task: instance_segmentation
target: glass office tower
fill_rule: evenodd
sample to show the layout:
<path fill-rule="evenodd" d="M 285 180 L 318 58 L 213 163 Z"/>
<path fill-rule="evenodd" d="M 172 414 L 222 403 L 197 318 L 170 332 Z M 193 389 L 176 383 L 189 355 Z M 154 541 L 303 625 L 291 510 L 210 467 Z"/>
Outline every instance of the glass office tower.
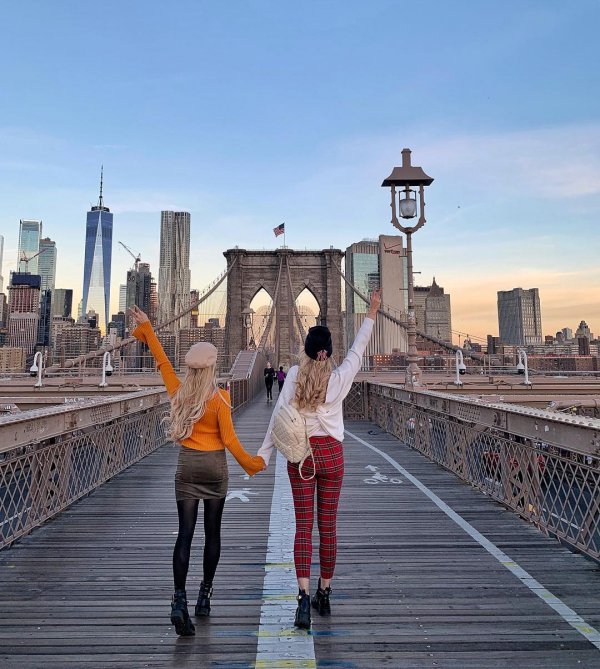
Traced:
<path fill-rule="evenodd" d="M 55 286 L 56 267 L 57 255 L 56 242 L 48 238 L 42 238 L 39 243 L 40 256 L 38 256 L 38 273 L 41 277 L 41 289 L 42 293 L 48 290 L 53 291 Z"/>
<path fill-rule="evenodd" d="M 21 219 L 20 223 L 18 249 L 18 273 L 39 274 L 38 269 L 41 233 L 42 233 L 42 221 Z"/>
<path fill-rule="evenodd" d="M 82 319 L 92 309 L 98 314 L 98 326 L 103 334 L 105 333 L 109 320 L 110 287 L 111 269 L 113 217 L 108 207 L 104 206 L 103 199 L 103 175 L 101 171 L 100 192 L 98 205 L 91 208 L 87 215 L 82 306 Z"/>

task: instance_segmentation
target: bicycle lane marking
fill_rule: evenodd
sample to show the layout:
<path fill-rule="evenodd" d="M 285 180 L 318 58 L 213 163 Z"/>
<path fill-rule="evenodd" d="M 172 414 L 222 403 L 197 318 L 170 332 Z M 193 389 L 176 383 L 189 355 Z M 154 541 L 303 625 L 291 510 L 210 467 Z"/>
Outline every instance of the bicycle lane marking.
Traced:
<path fill-rule="evenodd" d="M 310 633 L 294 628 L 293 623 L 297 603 L 295 595 L 297 589 L 293 553 L 295 522 L 293 500 L 287 472 L 287 462 L 281 453 L 275 451 L 276 457 L 275 482 L 273 490 L 263 592 L 255 669 L 278 669 L 283 667 L 293 669 L 315 669 L 316 664 L 313 637 Z"/>
<path fill-rule="evenodd" d="M 556 612 L 560 615 L 562 619 L 575 629 L 591 643 L 600 650 L 600 633 L 560 599 L 553 594 L 543 586 L 531 575 L 451 508 L 446 503 L 424 484 L 387 454 L 361 438 L 346 430 L 346 434 L 357 442 L 376 452 L 425 495 L 443 512 L 525 585 L 530 590 Z"/>

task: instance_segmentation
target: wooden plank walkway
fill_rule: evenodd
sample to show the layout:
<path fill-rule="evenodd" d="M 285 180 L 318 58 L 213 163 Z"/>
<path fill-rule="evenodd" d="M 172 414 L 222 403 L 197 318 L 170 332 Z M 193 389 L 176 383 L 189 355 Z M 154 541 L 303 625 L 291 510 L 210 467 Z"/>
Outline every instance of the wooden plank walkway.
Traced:
<path fill-rule="evenodd" d="M 226 504 L 222 558 L 215 584 L 213 616 L 197 625 L 195 638 L 177 639 L 168 618 L 171 589 L 171 552 L 177 525 L 172 482 L 177 450 L 168 446 L 146 458 L 10 549 L 0 553 L 0 667 L 27 669 L 181 667 L 213 669 L 359 669 L 432 667 L 458 669 L 506 667 L 511 669 L 560 668 L 600 668 L 600 650 L 537 596 L 389 462 L 363 442 L 390 456 L 594 628 L 600 629 L 600 573 L 597 566 L 567 550 L 366 421 L 347 424 L 348 431 L 363 440 L 346 439 L 346 474 L 339 521 L 339 556 L 330 619 L 315 618 L 310 638 L 315 658 L 288 651 L 296 639 L 307 641 L 306 634 L 290 632 L 291 620 L 280 620 L 281 631 L 260 623 L 264 601 L 287 597 L 264 589 L 275 467 L 249 481 L 235 463 L 230 464 L 230 489 L 235 496 Z M 258 401 L 235 416 L 238 432 L 250 451 L 255 451 L 262 440 L 272 406 Z M 200 527 L 193 552 L 188 591 L 192 599 L 200 579 L 202 533 Z M 257 645 L 267 638 L 271 654 L 257 661 Z"/>

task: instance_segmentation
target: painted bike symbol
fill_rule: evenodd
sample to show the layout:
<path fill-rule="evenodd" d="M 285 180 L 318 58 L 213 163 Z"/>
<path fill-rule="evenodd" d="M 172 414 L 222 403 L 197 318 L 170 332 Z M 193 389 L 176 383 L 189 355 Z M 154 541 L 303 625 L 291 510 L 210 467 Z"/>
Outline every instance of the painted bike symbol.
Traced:
<path fill-rule="evenodd" d="M 372 473 L 372 476 L 367 478 L 363 479 L 363 482 L 372 485 L 376 485 L 380 483 L 387 484 L 399 484 L 403 483 L 402 479 L 398 477 L 388 477 L 387 475 L 380 473 L 377 466 L 369 465 L 364 468 Z"/>

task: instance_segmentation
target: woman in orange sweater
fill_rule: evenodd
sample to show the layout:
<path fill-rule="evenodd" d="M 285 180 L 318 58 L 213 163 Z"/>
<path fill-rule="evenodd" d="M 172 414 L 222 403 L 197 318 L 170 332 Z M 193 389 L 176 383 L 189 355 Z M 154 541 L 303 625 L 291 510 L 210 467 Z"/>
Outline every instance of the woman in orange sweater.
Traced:
<path fill-rule="evenodd" d="M 171 619 L 178 635 L 188 636 L 196 633 L 187 608 L 186 582 L 192 541 L 198 513 L 199 500 L 203 499 L 205 540 L 203 560 L 203 577 L 194 614 L 199 617 L 209 615 L 213 581 L 220 555 L 221 542 L 220 538 L 221 522 L 228 485 L 228 471 L 225 451 L 226 447 L 250 477 L 266 467 L 262 457 L 249 455 L 238 440 L 232 423 L 230 397 L 227 391 L 219 389 L 216 382 L 217 349 L 211 343 L 203 342 L 192 345 L 185 358 L 187 372 L 182 383 L 177 377 L 145 313 L 135 305 L 130 311 L 137 325 L 132 335 L 148 346 L 156 361 L 171 401 L 168 437 L 181 445 L 175 479 L 175 493 L 179 522 L 179 529 L 173 555 L 174 591 L 171 606 Z"/>

